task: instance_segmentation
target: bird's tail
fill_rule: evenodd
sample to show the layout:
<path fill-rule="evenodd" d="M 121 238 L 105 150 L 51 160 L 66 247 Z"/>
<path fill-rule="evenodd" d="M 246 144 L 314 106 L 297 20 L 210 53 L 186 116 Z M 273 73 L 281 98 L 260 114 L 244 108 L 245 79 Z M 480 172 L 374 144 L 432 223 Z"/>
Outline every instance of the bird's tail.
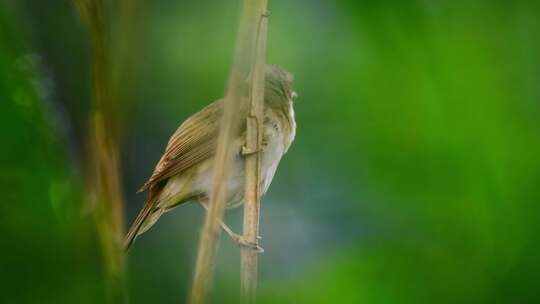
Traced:
<path fill-rule="evenodd" d="M 159 184 L 149 187 L 148 188 L 148 195 L 147 200 L 143 208 L 139 213 L 137 217 L 131 226 L 125 238 L 124 243 L 124 251 L 127 252 L 137 237 L 139 235 L 148 230 L 159 218 L 163 211 L 157 206 L 158 204 L 157 200 L 160 192 L 163 186 Z"/>
<path fill-rule="evenodd" d="M 191 199 L 191 196 L 186 196 L 181 192 L 175 196 L 164 201 L 159 199 L 159 195 L 163 187 L 162 183 L 157 185 L 152 185 L 148 188 L 149 192 L 147 201 L 130 228 L 124 240 L 124 251 L 127 252 L 137 237 L 139 235 L 151 228 L 157 221 L 163 213 L 168 211 L 186 202 Z"/>
<path fill-rule="evenodd" d="M 131 226 L 125 238 L 124 243 L 124 251 L 127 252 L 135 240 L 139 233 L 143 224 L 151 213 L 153 208 L 153 203 L 147 202 L 143 208 L 139 213 L 137 217 Z"/>

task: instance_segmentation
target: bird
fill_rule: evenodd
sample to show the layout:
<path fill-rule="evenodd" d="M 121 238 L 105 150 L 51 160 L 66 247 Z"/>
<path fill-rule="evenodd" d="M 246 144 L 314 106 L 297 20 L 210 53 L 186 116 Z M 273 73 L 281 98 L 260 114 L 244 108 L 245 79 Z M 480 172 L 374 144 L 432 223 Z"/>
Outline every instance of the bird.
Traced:
<path fill-rule="evenodd" d="M 224 106 L 224 99 L 220 98 L 185 120 L 172 135 L 161 158 L 157 164 L 151 176 L 138 192 L 148 191 L 146 202 L 131 226 L 124 240 L 124 249 L 126 253 L 137 237 L 151 228 L 163 214 L 190 201 L 198 202 L 208 211 L 208 198 L 212 189 L 214 159 L 221 118 Z M 264 88 L 264 110 L 260 181 L 260 190 L 261 196 L 266 193 L 276 172 L 279 163 L 283 156 L 289 149 L 296 135 L 296 123 L 293 102 L 297 95 L 292 89 L 293 75 L 279 65 L 266 65 L 264 72 L 265 77 Z M 226 186 L 226 208 L 233 208 L 242 205 L 244 198 L 245 166 L 244 159 L 246 124 L 242 123 L 231 144 L 235 152 Z M 250 246 L 262 251 L 258 245 L 246 241 L 221 221 L 220 224 L 233 240 L 242 245 Z"/>

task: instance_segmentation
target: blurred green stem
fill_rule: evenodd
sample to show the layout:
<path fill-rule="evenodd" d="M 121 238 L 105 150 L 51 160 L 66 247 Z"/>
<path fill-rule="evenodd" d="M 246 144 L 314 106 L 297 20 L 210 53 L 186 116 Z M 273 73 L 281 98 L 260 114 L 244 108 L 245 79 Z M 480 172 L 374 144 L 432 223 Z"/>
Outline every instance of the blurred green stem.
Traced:
<path fill-rule="evenodd" d="M 108 47 L 105 27 L 104 6 L 101 0 L 75 0 L 76 5 L 89 30 L 91 39 L 92 55 L 91 63 L 92 67 L 92 81 L 93 109 L 90 119 L 89 128 L 88 151 L 89 155 L 87 180 L 88 186 L 88 201 L 95 220 L 104 258 L 107 280 L 111 303 L 125 302 L 124 285 L 124 257 L 121 247 L 121 242 L 123 235 L 123 201 L 121 193 L 121 185 L 119 155 L 118 112 L 115 108 L 113 94 L 111 87 L 111 72 L 110 51 Z"/>

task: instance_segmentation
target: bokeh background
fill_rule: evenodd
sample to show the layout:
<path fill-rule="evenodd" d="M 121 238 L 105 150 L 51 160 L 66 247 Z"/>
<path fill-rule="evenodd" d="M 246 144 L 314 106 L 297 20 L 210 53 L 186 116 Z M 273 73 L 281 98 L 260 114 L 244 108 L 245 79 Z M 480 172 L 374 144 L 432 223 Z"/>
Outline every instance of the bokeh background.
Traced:
<path fill-rule="evenodd" d="M 268 62 L 280 64 L 295 74 L 297 133 L 296 141 L 282 162 L 269 192 L 262 202 L 261 235 L 265 252 L 260 257 L 259 303 L 540 303 L 540 2 L 500 0 L 415 1 L 299 0 L 295 1 L 270 1 Z M 93 221 L 83 202 L 85 149 L 91 93 L 89 35 L 69 0 L 5 0 L 0 3 L 0 303 L 102 303 L 106 301 L 102 255 Z M 241 1 L 132 1 L 133 14 L 129 22 L 111 33 L 112 41 L 124 41 L 114 54 L 124 74 L 121 152 L 126 228 L 144 202 L 145 194 L 134 194 L 150 174 L 175 128 L 187 117 L 223 94 L 232 59 Z M 127 258 L 127 292 L 130 303 L 183 303 L 188 297 L 204 210 L 192 203 L 165 215 L 151 231 L 139 238 Z M 211 303 L 237 303 L 239 287 L 239 249 L 223 235 Z M 241 209 L 228 211 L 226 221 L 239 232 L 241 228 Z M 108 14 L 115 21 L 122 5 L 111 6 Z"/>

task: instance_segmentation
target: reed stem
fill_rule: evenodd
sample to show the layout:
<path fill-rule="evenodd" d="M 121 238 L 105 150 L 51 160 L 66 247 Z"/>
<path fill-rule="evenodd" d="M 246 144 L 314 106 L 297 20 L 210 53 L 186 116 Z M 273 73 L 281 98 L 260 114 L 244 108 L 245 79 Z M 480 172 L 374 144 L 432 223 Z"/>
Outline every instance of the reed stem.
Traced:
<path fill-rule="evenodd" d="M 249 109 L 252 101 L 262 100 L 262 91 L 260 84 L 264 77 L 260 70 L 264 70 L 264 57 L 255 65 L 256 60 L 262 53 L 256 49 L 261 39 L 257 38 L 262 28 L 266 34 L 266 20 L 261 27 L 260 22 L 266 11 L 266 1 L 254 0 L 243 0 L 243 11 L 238 32 L 234 59 L 229 78 L 225 100 L 224 108 L 214 165 L 214 184 L 209 201 L 209 207 L 201 233 L 195 271 L 190 299 L 190 303 L 195 304 L 205 303 L 211 286 L 218 247 L 220 228 L 219 222 L 222 221 L 225 207 L 226 193 L 225 185 L 229 174 L 231 160 L 234 153 L 231 143 L 238 133 L 240 124 L 252 110 L 262 113 L 262 109 Z M 258 178 L 260 159 L 259 153 L 255 153 L 255 158 L 249 157 L 249 168 L 253 173 L 249 179 L 249 184 L 253 184 L 253 177 Z M 250 127 L 250 137 L 255 136 L 255 148 L 259 142 L 257 125 L 261 122 L 260 116 L 254 116 L 259 118 L 255 125 L 255 129 Z M 254 204 L 251 198 L 251 205 L 257 209 L 256 213 L 250 212 L 251 216 L 255 214 L 257 218 L 250 227 L 258 226 L 258 204 Z M 254 265 L 247 268 L 252 274 L 256 274 L 256 254 Z M 253 235 L 256 243 L 257 229 L 250 229 L 249 237 Z M 258 197 L 258 182 L 256 188 L 250 187 Z M 246 78 L 251 80 L 246 84 Z M 254 120 L 248 117 L 248 121 Z M 266 39 L 264 34 L 264 44 Z M 255 87 L 255 82 L 259 83 Z M 253 279 L 253 275 L 248 277 Z"/>
<path fill-rule="evenodd" d="M 258 244 L 260 208 L 260 175 L 262 152 L 262 143 L 264 112 L 264 84 L 266 49 L 267 23 L 266 12 L 267 0 L 256 1 L 258 5 L 254 10 L 254 14 L 259 15 L 257 27 L 254 64 L 252 69 L 251 88 L 249 103 L 249 113 L 247 118 L 246 147 L 249 151 L 256 151 L 258 152 L 246 156 L 246 170 L 244 216 L 243 221 L 243 236 L 247 242 Z M 254 303 L 256 294 L 258 270 L 258 251 L 252 247 L 242 246 L 241 251 L 241 294 L 243 303 Z"/>

